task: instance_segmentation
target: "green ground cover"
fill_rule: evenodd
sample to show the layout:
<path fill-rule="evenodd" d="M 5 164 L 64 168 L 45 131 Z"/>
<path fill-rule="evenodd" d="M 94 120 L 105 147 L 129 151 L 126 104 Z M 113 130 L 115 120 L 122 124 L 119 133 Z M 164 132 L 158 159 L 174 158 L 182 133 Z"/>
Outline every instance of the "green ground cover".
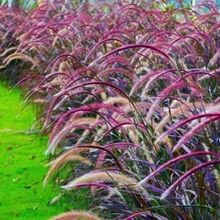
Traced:
<path fill-rule="evenodd" d="M 85 200 L 81 198 L 87 195 L 84 193 L 74 195 L 74 202 L 71 198 L 72 196 L 67 194 L 51 206 L 50 201 L 59 194 L 59 190 L 53 186 L 50 185 L 43 189 L 42 182 L 47 170 L 45 166 L 47 159 L 44 154 L 46 147 L 47 139 L 35 133 L 28 132 L 33 124 L 35 117 L 35 110 L 30 106 L 23 111 L 21 111 L 22 108 L 20 94 L 19 90 L 14 90 L 11 92 L 0 84 L 0 178 L 0 220 L 16 219 L 21 220 L 26 219 L 40 220 L 49 219 L 50 217 L 62 212 L 72 209 L 85 209 L 87 205 Z"/>

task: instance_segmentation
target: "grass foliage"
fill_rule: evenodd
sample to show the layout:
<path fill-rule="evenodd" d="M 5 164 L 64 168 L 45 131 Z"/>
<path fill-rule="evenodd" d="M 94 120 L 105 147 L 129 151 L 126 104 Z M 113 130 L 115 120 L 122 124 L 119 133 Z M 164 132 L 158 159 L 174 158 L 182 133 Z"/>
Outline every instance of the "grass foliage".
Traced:
<path fill-rule="evenodd" d="M 90 209 L 104 218 L 119 219 L 218 219 L 220 215 L 219 211 L 220 183 L 219 173 L 220 155 L 219 149 L 220 109 L 219 96 L 220 92 L 219 81 L 219 38 L 219 13 L 213 1 L 207 1 L 193 8 L 181 2 L 179 9 L 162 1 L 139 1 L 135 4 L 128 1 L 114 1 L 110 3 L 89 4 L 88 2 L 75 6 L 54 0 L 30 12 L 21 26 L 14 31 L 18 44 L 16 51 L 5 57 L 2 62 L 6 65 L 15 60 L 20 60 L 32 67 L 26 69 L 20 84 L 27 88 L 25 102 L 31 101 L 42 105 L 40 117 L 43 131 L 49 135 L 49 145 L 46 153 L 56 158 L 52 161 L 45 183 L 52 178 L 66 191 L 81 188 L 90 188 L 95 202 Z M 65 170 L 65 166 L 76 164 L 75 160 L 80 162 L 76 168 L 68 171 L 63 181 L 56 181 L 56 173 Z M 67 218 L 75 213 L 66 213 Z"/>

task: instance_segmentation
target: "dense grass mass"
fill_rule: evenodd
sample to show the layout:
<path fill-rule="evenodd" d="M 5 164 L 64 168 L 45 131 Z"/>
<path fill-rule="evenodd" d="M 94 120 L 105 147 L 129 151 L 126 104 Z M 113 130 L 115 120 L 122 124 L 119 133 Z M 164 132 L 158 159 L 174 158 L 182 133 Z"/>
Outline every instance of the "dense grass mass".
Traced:
<path fill-rule="evenodd" d="M 25 220 L 29 219 L 40 220 L 45 220 L 61 212 L 70 210 L 74 207 L 77 209 L 83 209 L 87 207 L 86 193 L 75 194 L 73 200 L 73 195 L 66 194 L 53 205 L 49 205 L 52 199 L 60 194 L 57 188 L 55 188 L 50 185 L 44 189 L 43 188 L 42 182 L 47 170 L 45 166 L 47 159 L 44 154 L 46 148 L 47 138 L 37 134 L 35 134 L 30 130 L 35 120 L 35 110 L 30 106 L 21 112 L 22 104 L 19 90 L 14 90 L 11 92 L 0 84 L 0 147 L 1 151 L 0 156 L 0 174 L 1 178 L 0 185 L 0 219 L 12 219 Z"/>
<path fill-rule="evenodd" d="M 56 219 L 73 218 L 77 216 L 87 217 L 87 219 L 99 219 L 97 215 L 105 219 L 146 219 L 181 220 L 220 219 L 220 174 L 219 170 L 220 160 L 220 88 L 219 84 L 220 64 L 220 14 L 214 1 L 206 1 L 197 5 L 192 5 L 187 1 L 178 1 L 178 4 L 169 4 L 169 1 L 132 1 L 128 0 L 97 3 L 83 1 L 51 0 L 27 13 L 17 8 L 10 10 L 2 8 L 3 27 L 0 36 L 0 40 L 5 43 L 1 46 L 0 68 L 6 72 L 15 66 L 22 65 L 22 72 L 18 74 L 21 80 L 18 85 L 25 89 L 25 102 L 34 102 L 42 107 L 37 117 L 41 130 L 49 136 L 47 154 L 51 159 L 48 173 L 43 184 L 54 182 L 63 190 L 76 192 L 81 188 L 90 188 L 93 199 L 90 208 L 91 213 L 68 212 Z"/>

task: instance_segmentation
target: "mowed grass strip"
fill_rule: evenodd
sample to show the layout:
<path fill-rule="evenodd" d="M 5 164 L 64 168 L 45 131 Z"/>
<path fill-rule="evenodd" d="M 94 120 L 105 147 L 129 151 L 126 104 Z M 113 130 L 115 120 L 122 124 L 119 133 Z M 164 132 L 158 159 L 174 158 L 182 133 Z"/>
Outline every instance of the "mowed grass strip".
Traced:
<path fill-rule="evenodd" d="M 47 146 L 47 138 L 35 133 L 29 132 L 35 120 L 35 112 L 32 106 L 27 107 L 23 112 L 22 110 L 22 101 L 20 91 L 16 90 L 11 91 L 2 85 L 0 85 L 0 178 L 0 220 L 16 219 L 21 220 L 26 219 L 41 220 L 48 219 L 57 214 L 73 209 L 87 210 L 88 202 L 86 198 L 87 192 L 74 193 L 74 195 L 66 194 L 51 205 L 50 202 L 55 197 L 60 194 L 60 190 L 50 184 L 44 189 L 42 185 L 43 179 L 47 172 L 47 167 L 44 165 L 48 162 L 44 153 Z"/>

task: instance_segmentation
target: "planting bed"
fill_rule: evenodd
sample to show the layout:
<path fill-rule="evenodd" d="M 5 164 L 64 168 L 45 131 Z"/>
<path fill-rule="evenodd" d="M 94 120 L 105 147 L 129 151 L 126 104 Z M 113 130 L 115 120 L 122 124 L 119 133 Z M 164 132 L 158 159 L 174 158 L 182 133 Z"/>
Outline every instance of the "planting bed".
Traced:
<path fill-rule="evenodd" d="M 220 91 L 220 14 L 214 2 L 209 0 L 197 5 L 190 5 L 189 1 L 181 1 L 177 4 L 169 4 L 165 1 L 139 1 L 135 4 L 127 0 L 93 4 L 86 1 L 81 1 L 51 0 L 29 12 L 16 9 L 1 8 L 3 23 L 0 34 L 0 41 L 4 42 L 0 47 L 0 67 L 6 73 L 4 77 L 12 82 L 17 79 L 14 75 L 21 79 L 18 84 L 24 91 L 24 101 L 37 103 L 40 109 L 37 115 L 39 126 L 42 132 L 48 136 L 48 145 L 46 153 L 50 162 L 48 171 L 44 181 L 45 186 L 53 183 L 60 187 L 61 192 L 77 192 L 79 196 L 83 188 L 89 189 L 92 200 L 87 211 L 80 214 L 74 204 L 71 208 L 77 210 L 66 213 L 55 219 L 104 219 L 131 220 L 135 219 L 186 220 L 219 219 L 220 215 L 220 101 L 219 97 Z"/>

